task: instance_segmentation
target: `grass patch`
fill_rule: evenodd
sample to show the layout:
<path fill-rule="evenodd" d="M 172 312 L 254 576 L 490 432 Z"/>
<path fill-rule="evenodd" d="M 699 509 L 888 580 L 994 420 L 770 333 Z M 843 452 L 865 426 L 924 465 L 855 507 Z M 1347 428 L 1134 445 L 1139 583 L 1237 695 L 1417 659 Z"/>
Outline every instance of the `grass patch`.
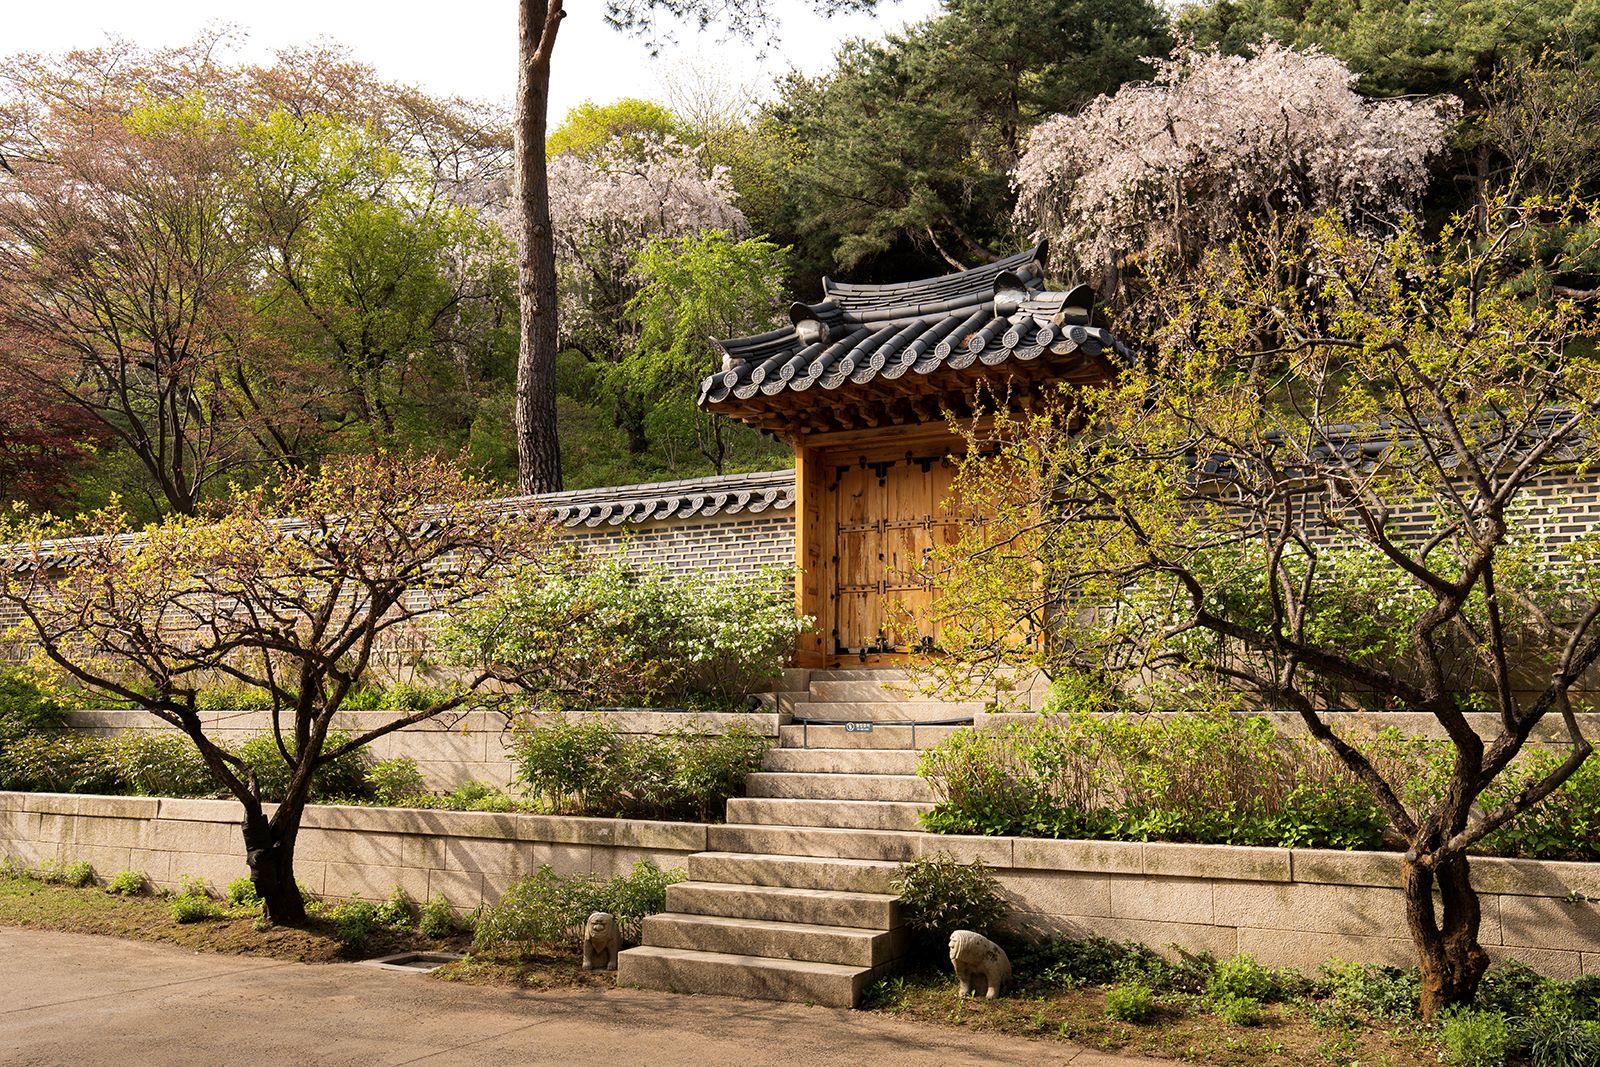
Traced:
<path fill-rule="evenodd" d="M 172 910 L 173 901 L 190 898 L 152 895 L 120 896 L 93 886 L 80 888 L 43 882 L 30 877 L 0 876 L 0 924 L 40 929 L 170 943 L 196 951 L 236 954 L 302 962 L 348 961 L 408 950 L 464 950 L 468 937 L 457 932 L 437 939 L 381 926 L 372 932 L 359 951 L 346 946 L 334 919 L 313 917 L 303 929 L 258 925 L 259 909 L 230 907 L 219 901 L 207 901 L 211 913 L 194 921 L 176 922 Z"/>
<path fill-rule="evenodd" d="M 1019 973 L 1016 993 L 995 1001 L 959 997 L 953 975 L 925 972 L 886 980 L 869 989 L 865 1009 L 915 1020 L 1010 1036 L 1068 1041 L 1102 1051 L 1154 1056 L 1235 1067 L 1278 1065 L 1285 1067 L 1367 1067 L 1436 1067 L 1440 1061 L 1436 1034 L 1415 1024 L 1397 1025 L 1306 994 L 1278 1004 L 1251 1000 L 1243 1011 L 1237 993 L 1215 1000 L 1204 995 L 1170 990 L 1153 992 L 1139 1021 L 1115 1017 L 1141 1014 L 1128 1010 L 1127 983 L 1083 984 L 1033 980 Z"/>

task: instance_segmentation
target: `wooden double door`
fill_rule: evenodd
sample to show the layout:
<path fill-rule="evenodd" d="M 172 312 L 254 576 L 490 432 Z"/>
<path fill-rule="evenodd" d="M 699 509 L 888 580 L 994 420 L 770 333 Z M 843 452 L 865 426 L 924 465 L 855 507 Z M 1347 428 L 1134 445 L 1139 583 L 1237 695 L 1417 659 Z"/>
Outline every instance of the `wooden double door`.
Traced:
<path fill-rule="evenodd" d="M 833 540 L 832 653 L 843 654 L 908 652 L 918 647 L 937 648 L 939 637 L 937 625 L 923 616 L 934 599 L 938 576 L 929 557 L 936 549 L 953 545 L 961 534 L 962 516 L 948 500 L 957 465 L 947 456 L 908 454 L 892 458 L 830 456 L 831 531 Z"/>

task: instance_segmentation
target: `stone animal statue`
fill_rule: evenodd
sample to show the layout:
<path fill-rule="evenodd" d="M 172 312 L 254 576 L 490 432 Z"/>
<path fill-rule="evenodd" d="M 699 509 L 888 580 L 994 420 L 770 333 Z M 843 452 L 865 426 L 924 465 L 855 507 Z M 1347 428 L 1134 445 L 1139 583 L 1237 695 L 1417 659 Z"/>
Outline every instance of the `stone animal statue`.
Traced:
<path fill-rule="evenodd" d="M 614 916 L 606 912 L 593 912 L 585 922 L 582 946 L 582 971 L 616 971 L 620 946 L 620 938 L 618 926 Z"/>
<path fill-rule="evenodd" d="M 951 934 L 949 945 L 949 956 L 960 983 L 960 996 L 965 997 L 982 991 L 987 999 L 996 999 L 1010 983 L 1012 975 L 1011 964 L 1004 950 L 987 938 L 970 930 L 958 930 Z"/>

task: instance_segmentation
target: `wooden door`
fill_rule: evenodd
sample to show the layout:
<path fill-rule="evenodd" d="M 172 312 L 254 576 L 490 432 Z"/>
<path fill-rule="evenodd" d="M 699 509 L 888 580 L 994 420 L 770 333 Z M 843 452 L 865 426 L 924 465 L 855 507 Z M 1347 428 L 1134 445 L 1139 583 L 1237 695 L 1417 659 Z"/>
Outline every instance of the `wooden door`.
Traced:
<path fill-rule="evenodd" d="M 837 466 L 835 545 L 834 643 L 836 653 L 903 652 L 938 641 L 937 629 L 925 621 L 904 622 L 907 613 L 920 616 L 933 602 L 934 586 L 927 572 L 928 556 L 936 545 L 952 544 L 958 533 L 958 517 L 942 508 L 954 471 L 954 464 L 938 456 L 875 462 L 865 459 Z"/>

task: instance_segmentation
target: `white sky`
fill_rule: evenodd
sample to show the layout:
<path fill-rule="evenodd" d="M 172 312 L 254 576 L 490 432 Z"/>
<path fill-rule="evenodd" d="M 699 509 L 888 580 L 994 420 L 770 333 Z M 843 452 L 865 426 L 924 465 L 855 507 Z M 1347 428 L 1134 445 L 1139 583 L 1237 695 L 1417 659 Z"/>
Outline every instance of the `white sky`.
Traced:
<path fill-rule="evenodd" d="M 371 64 L 388 80 L 420 85 L 433 93 L 509 103 L 515 88 L 515 0 L 453 0 L 440 4 L 375 3 L 370 0 L 144 0 L 54 0 L 8 0 L 0 32 L 0 55 L 24 51 L 55 52 L 101 44 L 109 36 L 121 36 L 151 48 L 183 43 L 208 24 L 227 23 L 248 33 L 247 58 L 267 58 L 275 48 L 326 37 L 350 46 L 359 60 Z M 716 72 L 722 80 L 764 89 L 774 75 L 795 66 L 811 74 L 827 67 L 837 43 L 849 36 L 877 36 L 934 13 L 938 0 L 884 0 L 880 15 L 821 19 L 801 0 L 772 0 L 782 20 L 778 43 L 764 60 L 747 43 L 677 28 L 677 43 L 664 46 L 654 61 L 643 45 L 604 25 L 600 0 L 568 0 L 569 13 L 559 34 L 552 74 L 551 126 L 572 106 L 589 98 L 602 103 L 624 96 L 661 97 L 661 78 L 688 63 Z"/>

